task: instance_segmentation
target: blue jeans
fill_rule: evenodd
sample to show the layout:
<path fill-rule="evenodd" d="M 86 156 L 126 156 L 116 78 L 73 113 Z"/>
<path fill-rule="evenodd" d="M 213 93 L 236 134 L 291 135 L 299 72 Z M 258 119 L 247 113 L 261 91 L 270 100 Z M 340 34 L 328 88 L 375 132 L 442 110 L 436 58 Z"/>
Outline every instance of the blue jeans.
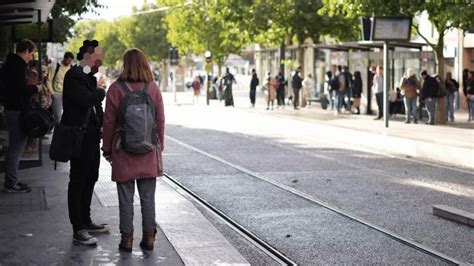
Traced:
<path fill-rule="evenodd" d="M 427 109 L 428 115 L 428 123 L 432 125 L 436 124 L 435 123 L 436 118 L 436 114 L 438 99 L 436 98 L 428 98 L 426 99 L 425 100 L 425 104 Z"/>
<path fill-rule="evenodd" d="M 445 117 L 446 117 L 450 120 L 448 121 L 454 122 L 454 103 L 455 93 L 453 92 L 449 92 L 446 97 L 446 104 Z"/>
<path fill-rule="evenodd" d="M 329 94 L 329 98 L 331 109 L 332 110 L 334 110 L 335 104 L 335 91 L 330 91 Z"/>
<path fill-rule="evenodd" d="M 5 158 L 5 180 L 4 187 L 10 187 L 16 185 L 18 182 L 18 173 L 20 160 L 27 141 L 27 137 L 24 132 L 20 128 L 19 123 L 20 111 L 5 110 L 5 118 L 7 125 L 9 138 L 8 143 L 8 147 Z"/>
<path fill-rule="evenodd" d="M 411 116 L 412 116 L 414 121 L 418 121 L 417 120 L 416 114 L 417 115 L 416 109 L 417 111 L 416 104 L 417 99 L 416 97 L 412 98 L 406 98 L 405 96 L 404 101 L 405 107 L 406 119 L 407 121 L 411 121 Z"/>
<path fill-rule="evenodd" d="M 335 103 L 337 111 L 337 112 L 341 112 L 340 111 L 343 105 L 344 101 L 344 95 L 345 95 L 344 91 L 335 91 Z"/>
<path fill-rule="evenodd" d="M 470 109 L 469 112 L 470 110 L 469 115 L 469 119 L 472 120 L 474 119 L 474 99 L 469 99 L 468 101 Z"/>

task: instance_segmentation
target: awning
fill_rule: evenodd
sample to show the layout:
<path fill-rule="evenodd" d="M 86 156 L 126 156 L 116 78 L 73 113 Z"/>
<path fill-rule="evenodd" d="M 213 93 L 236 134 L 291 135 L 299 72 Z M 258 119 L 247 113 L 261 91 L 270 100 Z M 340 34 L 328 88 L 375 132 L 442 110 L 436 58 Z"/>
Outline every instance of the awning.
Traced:
<path fill-rule="evenodd" d="M 28 24 L 42 22 L 46 22 L 50 12 L 53 7 L 55 3 L 55 0 L 0 0 L 0 25 L 7 25 Z"/>
<path fill-rule="evenodd" d="M 314 44 L 313 47 L 316 48 L 332 50 L 339 51 L 345 51 L 354 50 L 369 51 L 375 48 L 383 49 L 383 42 L 379 41 L 359 41 L 357 42 L 346 42 L 334 44 Z M 398 48 L 405 48 L 422 50 L 422 47 L 427 46 L 425 43 L 409 42 L 389 42 L 389 49 Z"/>

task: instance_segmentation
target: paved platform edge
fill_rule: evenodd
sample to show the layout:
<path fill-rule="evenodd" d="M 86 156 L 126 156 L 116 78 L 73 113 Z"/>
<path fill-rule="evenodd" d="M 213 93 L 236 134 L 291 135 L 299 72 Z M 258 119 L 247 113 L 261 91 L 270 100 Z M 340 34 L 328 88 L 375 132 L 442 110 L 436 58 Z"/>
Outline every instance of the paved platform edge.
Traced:
<path fill-rule="evenodd" d="M 163 178 L 157 179 L 156 196 L 156 212 L 157 222 L 166 236 L 180 256 L 183 261 L 186 265 L 250 265 L 248 261 L 241 255 L 203 215 L 192 203 L 172 187 L 171 187 Z"/>
<path fill-rule="evenodd" d="M 433 214 L 436 216 L 456 222 L 470 227 L 474 227 L 474 214 L 448 206 L 444 205 L 434 205 L 433 208 Z"/>

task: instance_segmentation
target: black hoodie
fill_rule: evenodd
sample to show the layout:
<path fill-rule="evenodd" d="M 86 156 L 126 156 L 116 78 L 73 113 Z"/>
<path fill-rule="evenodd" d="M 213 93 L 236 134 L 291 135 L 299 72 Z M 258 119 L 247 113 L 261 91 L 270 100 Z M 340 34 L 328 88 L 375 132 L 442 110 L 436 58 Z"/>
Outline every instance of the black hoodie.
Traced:
<path fill-rule="evenodd" d="M 27 64 L 18 54 L 10 53 L 7 57 L 4 67 L 3 80 L 5 84 L 5 94 L 4 105 L 6 110 L 14 110 L 18 111 L 22 110 L 25 105 L 31 97 L 33 95 L 37 93 L 38 91 L 37 87 L 33 85 L 27 85 Z"/>

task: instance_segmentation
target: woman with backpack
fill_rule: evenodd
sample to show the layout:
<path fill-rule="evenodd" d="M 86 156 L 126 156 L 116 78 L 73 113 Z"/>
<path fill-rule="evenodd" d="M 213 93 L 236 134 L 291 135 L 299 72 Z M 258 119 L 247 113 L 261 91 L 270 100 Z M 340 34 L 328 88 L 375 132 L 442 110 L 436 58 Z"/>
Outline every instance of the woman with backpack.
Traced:
<path fill-rule="evenodd" d="M 153 78 L 150 66 L 146 56 L 141 50 L 133 48 L 126 51 L 123 56 L 123 63 L 122 71 L 117 81 L 112 84 L 107 92 L 103 131 L 103 156 L 112 164 L 112 181 L 116 181 L 119 198 L 120 225 L 121 239 L 119 249 L 126 252 L 131 252 L 133 243 L 133 218 L 134 208 L 133 204 L 135 184 L 137 184 L 141 205 L 143 237 L 139 246 L 146 250 L 153 250 L 156 232 L 155 213 L 155 198 L 156 178 L 163 175 L 162 155 L 164 138 L 164 107 L 161 93 Z"/>
<path fill-rule="evenodd" d="M 418 93 L 420 89 L 420 83 L 417 78 L 415 72 L 412 68 L 408 68 L 405 76 L 401 78 L 400 85 L 401 93 L 404 97 L 404 101 L 406 118 L 405 123 L 411 123 L 411 117 L 413 117 L 413 122 L 417 124 L 417 109 L 416 105 Z"/>

